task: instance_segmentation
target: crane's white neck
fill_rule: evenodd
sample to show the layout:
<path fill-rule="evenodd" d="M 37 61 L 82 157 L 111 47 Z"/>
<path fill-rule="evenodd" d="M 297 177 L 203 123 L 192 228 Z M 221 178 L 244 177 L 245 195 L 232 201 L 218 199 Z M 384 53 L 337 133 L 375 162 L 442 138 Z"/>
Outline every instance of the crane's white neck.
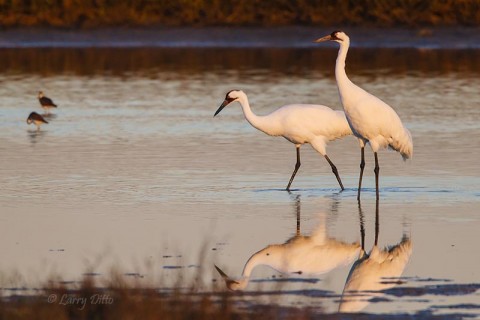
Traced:
<path fill-rule="evenodd" d="M 345 71 L 345 63 L 349 46 L 350 43 L 348 38 L 347 38 L 340 42 L 340 47 L 337 58 L 336 63 L 335 72 L 337 83 L 340 90 L 342 85 L 346 84 L 351 82 L 348 78 Z"/>
<path fill-rule="evenodd" d="M 256 266 L 263 265 L 267 265 L 272 267 L 279 264 L 278 261 L 284 258 L 285 254 L 285 249 L 283 245 L 270 245 L 265 248 L 257 252 L 251 256 L 245 265 L 242 274 L 242 278 L 249 278 L 253 270 Z"/>
<path fill-rule="evenodd" d="M 262 257 L 264 254 L 262 249 L 260 252 L 258 252 L 251 256 L 245 265 L 242 273 L 242 277 L 244 278 L 248 278 L 250 277 L 253 270 L 256 266 L 264 264 L 264 261 L 262 261 Z"/>
<path fill-rule="evenodd" d="M 261 258 L 266 254 L 263 253 L 264 249 L 260 251 L 251 256 L 245 265 L 243 270 L 241 279 L 235 281 L 231 283 L 229 288 L 233 290 L 242 290 L 246 288 L 250 280 L 250 277 L 252 273 L 254 268 L 259 265 L 266 264 L 264 260 L 266 260 Z M 227 285 L 228 287 L 228 282 Z"/>
<path fill-rule="evenodd" d="M 245 118 L 252 126 L 261 131 L 267 134 L 272 135 L 276 135 L 274 129 L 270 123 L 262 116 L 256 116 L 251 109 L 248 99 L 246 95 L 241 95 L 237 100 L 241 105 Z"/>

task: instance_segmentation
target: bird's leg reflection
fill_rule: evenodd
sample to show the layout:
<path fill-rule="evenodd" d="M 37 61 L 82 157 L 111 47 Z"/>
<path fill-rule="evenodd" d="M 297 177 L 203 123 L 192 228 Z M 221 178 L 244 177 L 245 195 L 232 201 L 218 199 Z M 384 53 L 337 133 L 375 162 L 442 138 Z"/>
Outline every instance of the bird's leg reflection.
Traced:
<path fill-rule="evenodd" d="M 296 216 L 296 236 L 300 236 L 301 230 L 301 218 L 300 209 L 301 211 L 300 205 L 301 207 L 300 199 L 300 195 L 297 195 L 295 200 Z"/>
<path fill-rule="evenodd" d="M 38 128 L 34 130 L 28 130 L 27 133 L 31 144 L 34 145 L 46 134 L 46 131 L 39 130 Z"/>
<path fill-rule="evenodd" d="M 341 203 L 340 193 L 341 195 L 342 191 L 342 190 L 338 191 L 336 191 L 327 197 L 331 199 L 329 211 L 327 212 L 331 213 L 331 217 L 336 218 L 338 217 L 339 208 Z"/>
<path fill-rule="evenodd" d="M 376 201 L 375 219 L 375 236 L 374 245 L 376 246 L 378 245 L 379 229 L 379 223 L 380 225 L 379 218 L 379 199 L 377 196 Z M 376 190 L 378 191 L 378 189 Z M 378 192 L 377 193 L 378 196 Z"/>
<path fill-rule="evenodd" d="M 301 195 L 297 194 L 297 195 L 294 194 L 290 191 L 287 192 L 293 197 L 291 197 L 293 201 L 294 206 L 294 210 L 296 217 L 296 236 L 300 236 L 301 232 L 301 199 L 300 201 Z"/>
<path fill-rule="evenodd" d="M 361 207 L 361 203 L 362 202 L 358 201 L 359 220 L 360 227 L 361 243 L 361 248 L 363 252 L 365 249 L 365 236 L 364 219 L 364 215 L 363 211 Z"/>

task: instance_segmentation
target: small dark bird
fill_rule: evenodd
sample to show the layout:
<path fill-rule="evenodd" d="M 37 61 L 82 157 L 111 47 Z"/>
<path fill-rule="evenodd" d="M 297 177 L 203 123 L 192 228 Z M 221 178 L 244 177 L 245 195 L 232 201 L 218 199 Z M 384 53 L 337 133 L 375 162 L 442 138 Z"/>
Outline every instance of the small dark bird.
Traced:
<path fill-rule="evenodd" d="M 40 103 L 42 107 L 46 112 L 48 115 L 50 108 L 57 108 L 57 105 L 49 98 L 45 96 L 44 95 L 42 91 L 39 91 L 38 94 L 38 98 Z"/>
<path fill-rule="evenodd" d="M 37 127 L 37 131 L 40 130 L 40 126 L 44 123 L 48 124 L 48 122 L 39 114 L 35 112 L 31 112 L 27 119 L 27 124 L 29 124 L 34 123 Z"/>

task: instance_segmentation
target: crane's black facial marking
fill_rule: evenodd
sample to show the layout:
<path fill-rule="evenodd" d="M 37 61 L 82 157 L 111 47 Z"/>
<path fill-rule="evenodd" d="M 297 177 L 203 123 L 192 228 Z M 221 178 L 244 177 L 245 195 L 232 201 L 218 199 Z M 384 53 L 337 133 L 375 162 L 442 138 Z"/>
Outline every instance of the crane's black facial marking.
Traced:
<path fill-rule="evenodd" d="M 227 100 L 229 104 L 230 103 L 235 100 L 237 99 L 235 98 L 229 97 L 230 93 L 234 92 L 235 91 L 240 91 L 238 90 L 231 90 L 228 92 L 227 93 L 225 98 L 226 102 Z"/>
<path fill-rule="evenodd" d="M 231 92 L 237 91 L 241 91 L 237 89 L 232 89 L 234 90 L 230 90 L 229 93 L 228 91 L 226 95 L 228 96 Z"/>
<path fill-rule="evenodd" d="M 230 94 L 234 91 L 240 91 L 238 90 L 232 90 L 227 93 L 223 102 L 221 105 L 214 114 L 214 117 L 226 106 L 232 102 L 238 99 L 239 98 L 236 98 L 230 97 Z"/>
<path fill-rule="evenodd" d="M 332 41 L 336 40 L 341 41 L 343 40 L 337 37 L 337 33 L 341 32 L 343 31 L 337 30 L 336 30 L 332 32 L 331 35 L 331 39 Z"/>

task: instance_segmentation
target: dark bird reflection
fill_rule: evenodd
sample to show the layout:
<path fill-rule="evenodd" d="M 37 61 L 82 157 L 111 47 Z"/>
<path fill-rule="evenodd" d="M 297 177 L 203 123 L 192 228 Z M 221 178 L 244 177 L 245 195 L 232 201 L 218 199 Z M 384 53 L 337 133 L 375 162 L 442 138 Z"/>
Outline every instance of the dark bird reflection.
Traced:
<path fill-rule="evenodd" d="M 316 275 L 323 274 L 352 262 L 359 253 L 360 247 L 360 243 L 346 243 L 335 239 L 328 236 L 327 232 L 325 214 L 319 214 L 319 223 L 312 233 L 308 236 L 301 235 L 300 224 L 300 211 L 301 207 L 299 195 L 295 201 L 295 207 L 297 218 L 297 223 L 295 235 L 282 244 L 273 244 L 269 245 L 252 255 L 247 261 L 245 265 L 240 279 L 235 280 L 226 275 L 221 269 L 215 266 L 217 270 L 224 280 L 228 289 L 233 290 L 242 290 L 246 288 L 249 282 L 252 273 L 255 267 L 260 265 L 264 265 L 284 274 L 295 274 Z"/>
<path fill-rule="evenodd" d="M 43 139 L 43 137 L 45 137 L 47 133 L 46 131 L 38 130 L 28 130 L 27 133 L 31 144 L 34 145 Z"/>
<path fill-rule="evenodd" d="M 361 250 L 358 259 L 353 265 L 347 278 L 339 307 L 339 312 L 357 312 L 363 309 L 370 303 L 372 298 L 377 298 L 386 294 L 382 291 L 396 286 L 399 282 L 399 278 L 402 274 L 411 256 L 413 246 L 412 242 L 405 233 L 398 244 L 382 249 L 378 248 L 378 240 L 380 227 L 379 210 L 379 200 L 377 199 L 376 204 L 375 227 L 375 237 L 374 244 L 368 255 L 365 250 L 365 240 L 364 217 L 360 201 L 358 204 L 360 224 L 361 242 Z"/>

